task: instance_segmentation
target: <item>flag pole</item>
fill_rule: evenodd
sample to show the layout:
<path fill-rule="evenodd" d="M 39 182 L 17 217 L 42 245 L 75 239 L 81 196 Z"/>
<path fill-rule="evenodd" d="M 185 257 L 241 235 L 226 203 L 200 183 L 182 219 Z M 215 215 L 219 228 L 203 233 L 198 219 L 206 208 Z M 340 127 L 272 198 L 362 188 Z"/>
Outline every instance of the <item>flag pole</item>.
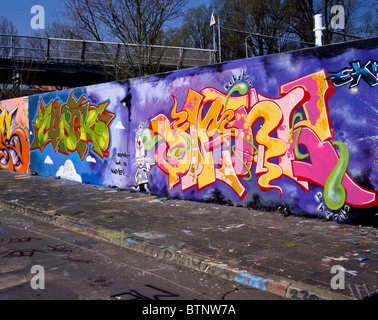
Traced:
<path fill-rule="evenodd" d="M 213 8 L 212 12 L 210 24 L 211 27 L 212 25 L 213 33 L 213 41 L 214 57 L 214 61 L 212 62 L 216 63 L 216 50 L 217 52 L 216 43 L 216 38 L 215 34 L 216 36 L 215 26 L 216 22 L 214 14 L 214 10 Z"/>
<path fill-rule="evenodd" d="M 221 37 L 220 22 L 220 16 L 218 16 L 218 42 L 219 58 L 219 62 L 222 62 L 221 53 Z"/>

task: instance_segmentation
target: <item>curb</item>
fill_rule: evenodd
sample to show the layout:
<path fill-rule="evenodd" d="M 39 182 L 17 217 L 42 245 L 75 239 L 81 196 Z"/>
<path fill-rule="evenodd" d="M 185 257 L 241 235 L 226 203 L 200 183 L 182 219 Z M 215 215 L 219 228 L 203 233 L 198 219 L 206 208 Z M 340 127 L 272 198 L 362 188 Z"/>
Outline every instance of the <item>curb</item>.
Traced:
<path fill-rule="evenodd" d="M 159 259 L 205 273 L 243 285 L 275 294 L 282 297 L 297 300 L 354 300 L 350 297 L 329 291 L 320 287 L 313 286 L 300 282 L 255 270 L 238 266 L 232 265 L 194 253 L 158 245 L 132 236 L 128 236 L 120 232 L 100 227 L 89 223 L 84 220 L 61 215 L 52 214 L 21 206 L 14 203 L 2 200 L 0 206 L 6 209 L 10 209 L 29 217 L 89 236 L 128 249 Z"/>

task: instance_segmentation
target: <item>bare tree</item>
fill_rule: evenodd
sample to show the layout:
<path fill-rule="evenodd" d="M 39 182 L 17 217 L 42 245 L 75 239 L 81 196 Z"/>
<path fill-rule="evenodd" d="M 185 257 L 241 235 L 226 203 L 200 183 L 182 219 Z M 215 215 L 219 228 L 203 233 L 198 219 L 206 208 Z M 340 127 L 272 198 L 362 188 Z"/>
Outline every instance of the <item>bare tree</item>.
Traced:
<path fill-rule="evenodd" d="M 0 58 L 10 59 L 13 53 L 12 48 L 17 40 L 17 38 L 10 37 L 10 35 L 17 35 L 18 31 L 15 25 L 7 18 L 3 16 L 0 16 Z M 14 77 L 18 74 L 17 70 L 13 70 L 13 73 L 6 72 L 2 72 L 0 76 L 0 99 L 5 99 L 12 98 L 17 96 L 19 91 L 19 78 Z"/>
<path fill-rule="evenodd" d="M 361 20 L 359 16 L 359 11 L 363 9 L 364 6 L 368 6 L 366 2 L 358 4 L 355 0 L 290 0 L 285 3 L 281 10 L 270 10 L 271 14 L 282 21 L 283 29 L 293 37 L 303 42 L 314 43 L 314 34 L 313 30 L 314 26 L 314 14 L 322 14 L 325 30 L 323 33 L 323 44 L 330 44 L 336 42 L 345 41 L 346 39 L 332 32 L 330 24 L 332 19 L 331 8 L 335 5 L 342 5 L 345 13 L 345 32 L 356 35 L 358 34 L 358 25 L 361 24 Z"/>
<path fill-rule="evenodd" d="M 191 8 L 187 10 L 184 17 L 182 21 L 183 22 L 180 28 L 175 28 L 173 34 L 173 40 L 171 37 L 171 44 L 176 45 L 196 48 L 207 49 L 213 49 L 213 31 L 211 26 L 210 28 L 210 20 L 212 9 L 203 4 L 196 8 Z"/>
<path fill-rule="evenodd" d="M 335 5 L 342 5 L 344 9 L 345 25 L 344 33 L 352 34 L 357 32 L 356 25 L 359 19 L 354 19 L 354 16 L 359 6 L 355 0 L 322 0 L 318 2 L 316 7 L 317 13 L 322 13 L 325 29 L 323 41 L 324 44 L 332 44 L 330 43 L 345 41 L 346 38 L 332 32 L 331 25 L 332 16 L 331 12 L 331 8 Z"/>
<path fill-rule="evenodd" d="M 18 31 L 15 25 L 7 18 L 3 16 L 0 16 L 0 57 L 5 58 L 10 58 L 12 44 L 14 47 L 14 43 L 10 43 L 17 40 L 17 38 L 12 38 L 8 36 L 13 35 L 17 35 Z"/>
<path fill-rule="evenodd" d="M 359 3 L 354 0 L 272 0 L 268 1 L 252 0 L 213 0 L 212 4 L 222 21 L 222 55 L 223 60 L 239 59 L 245 57 L 245 44 L 248 44 L 249 53 L 254 56 L 314 46 L 315 39 L 314 32 L 314 16 L 320 12 L 323 17 L 323 23 L 325 27 L 323 43 L 328 44 L 349 40 L 345 34 L 360 36 L 373 36 L 377 34 L 377 21 L 374 17 L 374 0 L 369 0 Z M 345 35 L 339 35 L 332 30 L 330 25 L 333 15 L 330 9 L 335 5 L 342 5 L 345 13 L 345 29 L 341 32 Z"/>
<path fill-rule="evenodd" d="M 356 33 L 361 36 L 366 37 L 377 37 L 378 35 L 378 23 L 377 14 L 378 6 L 376 6 L 375 10 L 365 10 L 360 16 L 360 24 L 356 29 Z"/>
<path fill-rule="evenodd" d="M 18 30 L 16 26 L 7 18 L 3 16 L 0 16 L 0 33 L 7 34 L 18 34 Z"/>
<path fill-rule="evenodd" d="M 289 44 L 283 41 L 279 43 L 278 38 L 283 37 L 288 35 L 288 31 L 283 27 L 283 17 L 275 13 L 287 11 L 287 4 L 288 0 L 274 0 L 270 1 L 250 0 L 220 0 L 213 1 L 212 5 L 215 9 L 216 13 L 221 16 L 222 30 L 222 60 L 240 59 L 246 57 L 245 48 L 246 43 L 250 55 L 256 56 L 279 52 L 284 50 Z"/>
<path fill-rule="evenodd" d="M 130 68 L 123 70 L 131 76 L 140 76 L 154 72 L 159 69 L 159 64 L 153 64 L 151 46 L 157 43 L 162 33 L 162 28 L 166 23 L 179 17 L 182 13 L 182 9 L 186 3 L 186 0 L 102 0 L 65 0 L 66 10 L 71 13 L 72 30 L 77 37 L 91 39 L 99 41 L 118 41 L 125 45 L 122 51 L 115 55 L 118 58 L 126 59 Z M 133 43 L 133 47 L 128 45 Z M 117 66 L 122 66 L 119 62 Z"/>
<path fill-rule="evenodd" d="M 5 17 L 0 16 L 0 58 L 8 59 L 11 64 L 11 69 L 5 69 L 0 72 L 0 100 L 4 99 L 8 99 L 31 94 L 35 94 L 42 91 L 42 90 L 34 88 L 32 84 L 35 82 L 35 73 L 29 71 L 34 59 L 44 56 L 38 49 L 42 47 L 39 38 L 27 37 L 18 36 L 18 31 L 15 25 L 10 20 Z M 32 60 L 28 62 L 24 59 L 26 55 Z"/>
<path fill-rule="evenodd" d="M 271 14 L 273 12 L 284 11 L 287 4 L 287 1 L 274 0 L 266 2 L 256 1 L 247 1 L 247 9 L 246 23 L 245 23 L 247 30 L 260 34 L 250 37 L 251 48 L 252 54 L 256 56 L 261 55 L 275 53 L 285 50 L 285 48 L 289 44 L 284 41 L 280 42 L 278 38 L 283 38 L 287 35 L 287 31 L 283 28 L 283 24 L 282 20 Z"/>
<path fill-rule="evenodd" d="M 315 0 L 292 0 L 287 2 L 287 6 L 285 11 L 281 13 L 281 18 L 285 25 L 286 30 L 291 34 L 299 38 L 299 40 L 305 42 L 314 43 L 315 39 L 313 29 L 313 18 L 316 12 L 315 9 Z M 277 12 L 278 16 L 281 12 Z"/>

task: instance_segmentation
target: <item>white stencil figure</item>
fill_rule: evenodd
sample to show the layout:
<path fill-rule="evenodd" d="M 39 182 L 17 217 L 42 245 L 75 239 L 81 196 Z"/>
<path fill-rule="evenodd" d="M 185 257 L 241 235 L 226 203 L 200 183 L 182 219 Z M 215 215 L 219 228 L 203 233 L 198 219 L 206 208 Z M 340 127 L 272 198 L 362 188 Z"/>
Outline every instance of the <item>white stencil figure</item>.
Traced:
<path fill-rule="evenodd" d="M 147 174 L 151 172 L 151 166 L 155 165 L 155 163 L 150 164 L 146 159 L 145 149 L 142 138 L 137 129 L 137 135 L 135 141 L 135 153 L 137 169 L 135 175 L 135 181 L 137 186 L 132 186 L 130 190 L 151 193 L 148 187 L 148 176 Z"/>

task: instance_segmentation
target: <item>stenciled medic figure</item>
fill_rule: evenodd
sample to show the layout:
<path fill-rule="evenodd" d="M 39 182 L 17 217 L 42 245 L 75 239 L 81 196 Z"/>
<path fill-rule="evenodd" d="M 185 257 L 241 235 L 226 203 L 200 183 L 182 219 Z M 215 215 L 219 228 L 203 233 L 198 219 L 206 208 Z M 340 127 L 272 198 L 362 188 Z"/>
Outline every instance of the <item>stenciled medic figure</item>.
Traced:
<path fill-rule="evenodd" d="M 139 134 L 135 141 L 135 153 L 137 168 L 135 175 L 136 187 L 134 186 L 131 187 L 131 190 L 136 191 L 151 193 L 148 187 L 148 176 L 147 174 L 151 172 L 151 166 L 155 165 L 155 163 L 150 164 L 146 159 L 145 152 L 145 148 L 143 144 L 142 138 Z"/>

